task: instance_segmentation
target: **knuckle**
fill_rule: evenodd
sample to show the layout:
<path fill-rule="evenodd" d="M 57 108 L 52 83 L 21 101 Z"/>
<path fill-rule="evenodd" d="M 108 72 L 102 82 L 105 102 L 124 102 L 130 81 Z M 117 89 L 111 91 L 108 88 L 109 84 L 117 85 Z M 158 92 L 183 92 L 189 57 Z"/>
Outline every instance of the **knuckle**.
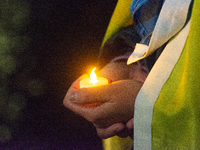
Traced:
<path fill-rule="evenodd" d="M 105 139 L 109 137 L 105 131 L 103 130 L 105 129 L 98 129 L 97 127 L 96 131 L 97 129 L 97 134 L 100 138 Z"/>

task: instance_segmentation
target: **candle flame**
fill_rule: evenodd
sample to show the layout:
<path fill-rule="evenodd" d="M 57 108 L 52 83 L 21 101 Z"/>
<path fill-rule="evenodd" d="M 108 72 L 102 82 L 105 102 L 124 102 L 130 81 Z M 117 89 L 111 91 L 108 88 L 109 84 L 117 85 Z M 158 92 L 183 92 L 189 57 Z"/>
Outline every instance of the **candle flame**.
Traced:
<path fill-rule="evenodd" d="M 92 83 L 94 84 L 98 82 L 97 77 L 94 71 L 95 71 L 96 68 L 94 68 L 91 73 L 90 76 L 90 80 L 91 78 L 90 83 Z"/>

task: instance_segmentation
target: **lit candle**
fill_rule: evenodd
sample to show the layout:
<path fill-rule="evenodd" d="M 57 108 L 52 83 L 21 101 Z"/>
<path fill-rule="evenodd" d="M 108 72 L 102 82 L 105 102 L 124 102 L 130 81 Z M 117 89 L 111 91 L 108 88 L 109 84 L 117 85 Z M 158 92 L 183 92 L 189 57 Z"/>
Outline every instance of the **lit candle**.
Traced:
<path fill-rule="evenodd" d="M 94 68 L 91 73 L 90 76 L 90 78 L 86 78 L 81 80 L 80 83 L 80 88 L 92 87 L 97 86 L 104 85 L 108 84 L 108 80 L 105 78 L 101 77 L 97 77 L 94 71 L 96 68 Z"/>

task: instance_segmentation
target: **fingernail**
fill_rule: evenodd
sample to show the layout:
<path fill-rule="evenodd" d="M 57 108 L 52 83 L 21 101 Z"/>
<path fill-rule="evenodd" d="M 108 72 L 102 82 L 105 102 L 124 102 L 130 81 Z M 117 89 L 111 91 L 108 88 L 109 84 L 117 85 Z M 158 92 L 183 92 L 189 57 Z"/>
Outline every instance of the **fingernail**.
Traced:
<path fill-rule="evenodd" d="M 76 102 L 77 100 L 77 92 L 73 92 L 68 95 L 68 99 L 72 102 Z"/>

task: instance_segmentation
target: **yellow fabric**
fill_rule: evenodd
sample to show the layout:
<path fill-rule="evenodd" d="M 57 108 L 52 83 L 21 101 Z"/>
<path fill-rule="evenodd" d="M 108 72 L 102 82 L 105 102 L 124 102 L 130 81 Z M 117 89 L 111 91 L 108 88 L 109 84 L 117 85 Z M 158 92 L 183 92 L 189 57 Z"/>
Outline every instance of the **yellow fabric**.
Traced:
<path fill-rule="evenodd" d="M 129 9 L 132 0 L 118 0 L 116 7 L 112 16 L 110 22 L 103 40 L 102 45 L 103 46 L 106 41 L 115 33 L 121 28 L 128 25 L 132 23 L 132 20 L 131 15 Z M 117 136 L 116 136 L 103 140 L 103 146 L 104 150 L 130 150 L 133 145 L 133 140 L 129 137 L 125 138 L 121 138 Z"/>
<path fill-rule="evenodd" d="M 105 35 L 103 40 L 102 45 L 103 46 L 106 41 L 115 33 L 121 28 L 128 25 L 129 24 L 133 23 L 132 22 L 131 14 L 130 13 L 129 8 L 132 1 L 133 0 L 118 0 L 118 1 L 113 14 L 112 16 L 109 24 Z"/>
<path fill-rule="evenodd" d="M 188 149 L 200 149 L 200 95 L 200 77 L 199 73 L 200 67 L 200 55 L 199 51 L 200 43 L 200 20 L 199 18 L 200 14 L 199 10 L 200 4 L 200 0 L 195 0 L 194 7 L 192 15 L 190 32 L 182 54 L 171 75 L 163 87 L 157 100 L 154 107 L 154 113 L 152 123 L 152 149 L 175 149 L 179 150 Z M 134 144 L 131 139 L 121 139 L 116 136 L 108 139 L 103 140 L 104 148 L 106 150 L 128 150 L 126 142 Z M 128 15 L 121 18 L 120 15 L 124 16 L 123 13 L 119 13 L 117 18 L 122 21 L 118 22 L 112 18 L 107 32 L 102 45 L 111 35 L 117 31 L 124 25 L 128 22 Z M 116 14 L 117 9 L 123 2 L 123 0 L 118 2 L 115 12 L 112 17 L 117 16 Z M 118 10 L 123 10 L 122 7 Z M 129 8 L 128 6 L 125 10 Z"/>
<path fill-rule="evenodd" d="M 200 76 L 199 72 L 200 68 L 200 41 L 200 17 L 199 19 L 200 14 L 199 10 L 200 4 L 200 0 L 196 0 L 194 3 L 191 20 L 191 24 L 189 34 L 184 48 L 182 53 L 169 78 L 163 87 L 157 100 L 154 106 L 154 113 L 152 123 L 152 149 L 159 150 L 157 149 L 184 150 L 200 150 Z"/>
<path fill-rule="evenodd" d="M 104 150 L 130 150 L 133 146 L 133 139 L 128 137 L 129 138 L 119 138 L 118 136 L 114 136 L 114 137 L 106 139 L 107 140 L 103 140 Z"/>

